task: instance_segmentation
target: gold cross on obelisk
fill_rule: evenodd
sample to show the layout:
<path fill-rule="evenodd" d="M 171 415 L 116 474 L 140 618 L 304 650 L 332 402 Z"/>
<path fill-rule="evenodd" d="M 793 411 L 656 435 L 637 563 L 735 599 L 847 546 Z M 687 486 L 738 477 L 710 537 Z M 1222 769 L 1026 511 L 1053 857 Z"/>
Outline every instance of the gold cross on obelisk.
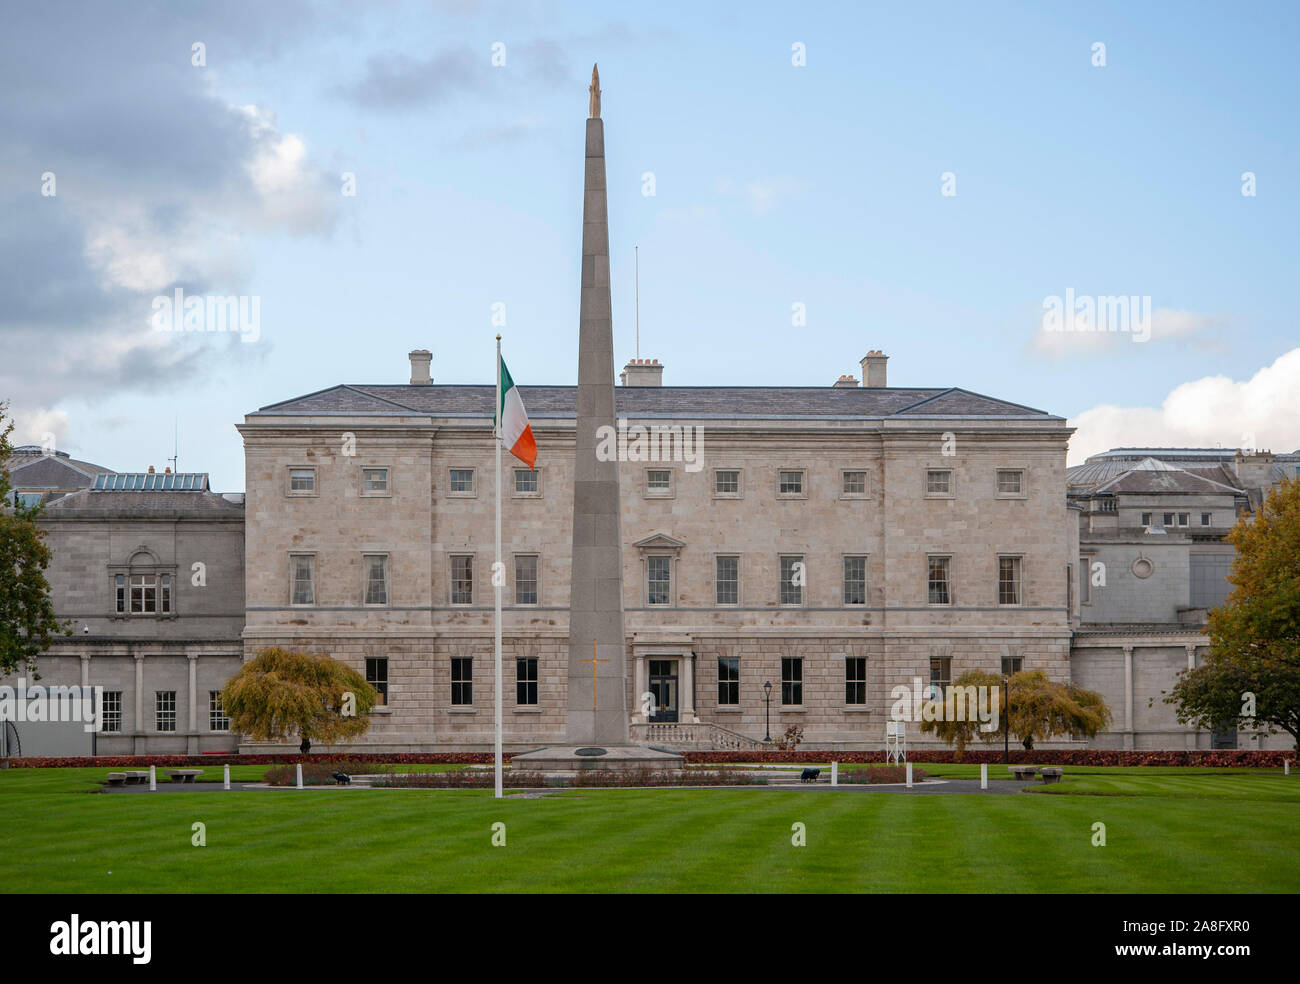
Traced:
<path fill-rule="evenodd" d="M 582 659 L 578 662 L 592 662 L 593 666 L 593 712 L 597 709 L 596 687 L 597 683 L 597 668 L 596 664 L 600 662 L 609 662 L 609 658 L 596 659 L 596 640 L 593 640 L 593 657 L 590 659 Z"/>

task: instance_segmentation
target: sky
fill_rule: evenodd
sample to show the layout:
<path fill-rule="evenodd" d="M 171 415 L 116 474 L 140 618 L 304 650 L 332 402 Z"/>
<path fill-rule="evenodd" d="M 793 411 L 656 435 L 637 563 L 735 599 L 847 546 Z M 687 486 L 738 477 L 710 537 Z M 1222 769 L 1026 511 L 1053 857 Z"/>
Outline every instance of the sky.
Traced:
<path fill-rule="evenodd" d="M 1296 323 L 1300 4 L 1015 4 L 422 2 L 98 2 L 7 5 L 0 54 L 0 396 L 9 402 L 16 443 L 45 443 L 121 472 L 165 467 L 177 441 L 180 469 L 209 472 L 214 491 L 243 490 L 243 444 L 234 426 L 256 408 L 341 383 L 407 383 L 411 348 L 431 349 L 435 382 L 491 384 L 496 332 L 515 380 L 524 385 L 575 383 L 584 138 L 591 64 L 599 61 L 606 140 L 616 364 L 637 355 L 634 256 L 639 257 L 639 356 L 662 361 L 665 385 L 828 385 L 881 348 L 894 386 L 960 387 L 1066 416 L 1074 427 L 1069 463 L 1114 446 L 1300 447 L 1300 331 Z M 166 301 L 181 297 L 243 297 L 250 318 L 242 331 L 168 331 Z"/>

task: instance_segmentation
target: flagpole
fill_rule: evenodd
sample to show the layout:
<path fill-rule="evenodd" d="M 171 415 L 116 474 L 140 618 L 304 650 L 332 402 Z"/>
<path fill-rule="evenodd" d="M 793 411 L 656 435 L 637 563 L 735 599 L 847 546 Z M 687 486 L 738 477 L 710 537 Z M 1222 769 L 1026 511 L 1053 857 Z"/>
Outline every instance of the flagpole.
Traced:
<path fill-rule="evenodd" d="M 502 740 L 502 593 L 503 569 L 501 565 L 501 427 L 502 423 L 501 390 L 501 334 L 496 335 L 496 394 L 494 431 L 496 487 L 495 512 L 495 562 L 493 566 L 494 601 L 495 609 L 495 645 L 494 658 L 495 674 L 495 798 L 502 798 L 503 791 Z"/>

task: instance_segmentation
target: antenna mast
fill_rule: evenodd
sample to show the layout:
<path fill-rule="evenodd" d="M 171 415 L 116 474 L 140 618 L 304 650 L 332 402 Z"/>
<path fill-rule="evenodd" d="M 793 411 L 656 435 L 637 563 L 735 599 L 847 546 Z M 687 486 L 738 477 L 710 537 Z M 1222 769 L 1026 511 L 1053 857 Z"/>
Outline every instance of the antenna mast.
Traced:
<path fill-rule="evenodd" d="M 174 452 L 170 459 L 172 464 L 172 470 L 174 474 L 178 471 L 178 418 L 174 418 Z"/>
<path fill-rule="evenodd" d="M 635 292 L 636 356 L 639 360 L 639 247 L 634 244 L 635 287 Z"/>

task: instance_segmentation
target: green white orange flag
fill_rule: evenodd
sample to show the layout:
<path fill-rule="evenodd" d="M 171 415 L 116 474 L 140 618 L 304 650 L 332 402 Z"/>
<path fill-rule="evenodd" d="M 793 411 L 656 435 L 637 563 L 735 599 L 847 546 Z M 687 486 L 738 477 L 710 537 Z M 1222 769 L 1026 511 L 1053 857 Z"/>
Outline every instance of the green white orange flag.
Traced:
<path fill-rule="evenodd" d="M 519 391 L 502 359 L 500 363 L 500 381 L 501 405 L 499 409 L 501 425 L 500 429 L 503 446 L 515 457 L 533 469 L 537 458 L 537 447 Z"/>

